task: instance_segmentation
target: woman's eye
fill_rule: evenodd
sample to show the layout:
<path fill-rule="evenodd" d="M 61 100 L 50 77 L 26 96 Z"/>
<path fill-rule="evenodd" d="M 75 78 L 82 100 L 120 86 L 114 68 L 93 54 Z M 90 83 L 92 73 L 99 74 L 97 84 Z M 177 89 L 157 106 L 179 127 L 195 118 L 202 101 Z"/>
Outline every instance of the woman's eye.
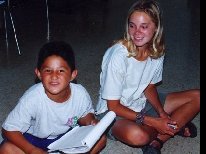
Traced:
<path fill-rule="evenodd" d="M 147 29 L 149 27 L 147 26 L 142 26 L 141 25 L 142 29 Z"/>
<path fill-rule="evenodd" d="M 130 24 L 129 23 L 129 28 L 134 28 L 134 25 Z"/>

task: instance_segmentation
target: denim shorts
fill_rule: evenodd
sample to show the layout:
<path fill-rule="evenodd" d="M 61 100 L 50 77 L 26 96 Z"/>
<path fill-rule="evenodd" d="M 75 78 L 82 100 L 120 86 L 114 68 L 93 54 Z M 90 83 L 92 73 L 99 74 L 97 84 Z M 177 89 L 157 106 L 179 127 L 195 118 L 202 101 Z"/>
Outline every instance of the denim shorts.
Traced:
<path fill-rule="evenodd" d="M 150 101 L 147 101 L 145 107 L 144 106 L 145 114 L 145 115 L 153 117 L 159 117 L 159 115 L 153 107 L 149 102 Z M 116 120 L 123 119 L 124 119 L 124 118 L 117 116 L 115 119 L 110 125 L 107 129 L 106 132 L 107 137 L 112 140 L 116 140 L 114 136 L 113 137 L 111 129 L 114 124 Z M 159 93 L 159 98 L 162 105 L 163 106 L 164 106 L 166 98 L 168 94 L 169 93 L 161 93 L 163 92 Z M 99 120 L 103 118 L 106 114 L 108 111 L 107 109 L 107 111 L 98 115 L 96 115 L 97 119 L 99 119 Z"/>

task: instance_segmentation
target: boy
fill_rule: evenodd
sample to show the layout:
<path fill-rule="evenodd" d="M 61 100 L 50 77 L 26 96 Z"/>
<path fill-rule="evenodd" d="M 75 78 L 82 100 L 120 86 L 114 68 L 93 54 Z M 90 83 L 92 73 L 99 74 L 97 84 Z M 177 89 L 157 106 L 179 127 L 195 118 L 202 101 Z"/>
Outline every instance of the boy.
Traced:
<path fill-rule="evenodd" d="M 75 57 L 72 49 L 70 45 L 64 42 L 56 41 L 45 44 L 39 52 L 37 67 L 35 70 L 36 75 L 41 82 L 34 85 L 26 91 L 19 101 L 17 105 L 8 116 L 2 126 L 2 132 L 5 139 L 0 147 L 0 154 L 10 154 L 12 153 L 19 154 L 25 153 L 30 154 L 42 154 L 47 153 L 47 146 L 51 143 L 58 139 L 67 132 L 77 125 L 85 125 L 96 124 L 97 122 L 94 116 L 94 111 L 90 97 L 86 89 L 79 84 L 70 83 L 77 75 L 77 71 L 75 65 Z M 106 143 L 106 139 L 104 135 L 89 152 L 92 153 L 98 153 L 103 149 Z M 67 142 L 73 142 L 71 140 Z"/>

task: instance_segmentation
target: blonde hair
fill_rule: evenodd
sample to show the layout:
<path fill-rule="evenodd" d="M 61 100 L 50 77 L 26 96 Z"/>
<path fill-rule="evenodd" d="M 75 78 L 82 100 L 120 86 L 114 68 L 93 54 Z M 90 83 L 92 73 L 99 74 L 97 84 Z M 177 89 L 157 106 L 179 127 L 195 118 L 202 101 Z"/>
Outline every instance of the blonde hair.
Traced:
<path fill-rule="evenodd" d="M 161 20 L 161 14 L 160 10 L 156 1 L 152 0 L 140 0 L 133 4 L 128 13 L 126 20 L 126 30 L 124 38 L 116 42 L 116 43 L 120 43 L 120 42 L 125 46 L 127 47 L 129 53 L 128 57 L 135 56 L 138 54 L 138 50 L 136 47 L 136 46 L 131 39 L 131 38 L 128 32 L 128 25 L 130 16 L 136 11 L 144 12 L 151 17 L 152 20 L 155 24 L 156 28 L 157 28 L 152 40 L 150 43 L 149 54 L 150 57 L 155 59 L 161 57 L 164 53 L 165 48 L 163 36 L 163 28 Z"/>

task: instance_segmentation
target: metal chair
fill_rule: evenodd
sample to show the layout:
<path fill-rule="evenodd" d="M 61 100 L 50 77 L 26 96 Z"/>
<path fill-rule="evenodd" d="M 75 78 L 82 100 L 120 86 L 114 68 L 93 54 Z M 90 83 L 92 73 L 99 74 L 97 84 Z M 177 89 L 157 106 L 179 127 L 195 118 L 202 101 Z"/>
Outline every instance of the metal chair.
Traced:
<path fill-rule="evenodd" d="M 47 41 L 50 41 L 50 36 L 51 38 L 50 33 L 50 26 L 49 17 L 49 13 L 48 0 L 44 1 L 46 2 L 46 6 L 47 16 Z"/>
<path fill-rule="evenodd" d="M 7 0 L 0 0 L 0 9 L 3 9 L 4 15 L 4 19 L 5 33 L 6 37 L 5 35 L 7 48 L 8 50 L 8 38 L 7 25 L 7 21 L 6 16 L 8 15 L 11 21 L 13 31 L 15 39 L 18 52 L 19 55 L 21 55 L 21 51 L 20 50 L 18 41 L 16 33 L 16 29 L 15 28 L 13 19 L 10 9 L 10 2 L 9 0 L 5 1 Z"/>

